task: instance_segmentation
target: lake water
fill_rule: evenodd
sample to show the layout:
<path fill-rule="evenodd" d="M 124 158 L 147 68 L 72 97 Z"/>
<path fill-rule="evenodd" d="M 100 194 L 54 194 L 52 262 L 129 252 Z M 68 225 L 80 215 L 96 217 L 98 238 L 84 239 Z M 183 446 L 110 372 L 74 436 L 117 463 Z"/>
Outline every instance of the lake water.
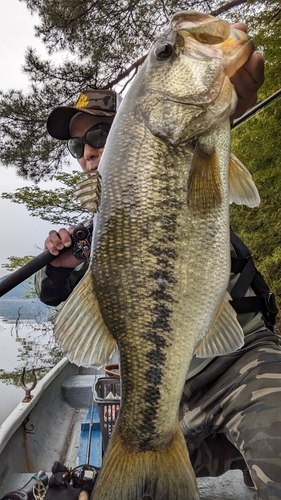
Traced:
<path fill-rule="evenodd" d="M 20 386 L 20 376 L 23 368 L 26 368 L 26 384 L 29 388 L 31 384 L 31 372 L 34 368 L 39 381 L 54 365 L 61 357 L 59 350 L 53 339 L 52 324 L 48 319 L 51 311 L 37 299 L 4 299 L 3 296 L 0 300 L 0 398 L 1 402 L 0 409 L 0 424 L 4 421 L 25 395 L 24 391 Z"/>

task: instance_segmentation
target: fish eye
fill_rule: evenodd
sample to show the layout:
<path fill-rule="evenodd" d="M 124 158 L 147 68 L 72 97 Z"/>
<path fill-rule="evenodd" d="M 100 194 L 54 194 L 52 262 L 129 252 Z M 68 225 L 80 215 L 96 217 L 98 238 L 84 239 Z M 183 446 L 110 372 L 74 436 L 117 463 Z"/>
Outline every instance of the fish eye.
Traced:
<path fill-rule="evenodd" d="M 173 47 L 171 44 L 167 43 L 166 44 L 160 45 L 155 49 L 155 53 L 158 60 L 162 60 L 170 58 L 173 53 Z"/>

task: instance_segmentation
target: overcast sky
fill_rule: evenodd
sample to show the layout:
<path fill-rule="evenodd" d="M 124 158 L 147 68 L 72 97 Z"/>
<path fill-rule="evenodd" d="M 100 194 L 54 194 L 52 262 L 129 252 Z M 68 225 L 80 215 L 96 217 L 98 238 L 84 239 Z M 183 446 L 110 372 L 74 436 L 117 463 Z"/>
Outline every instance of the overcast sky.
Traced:
<path fill-rule="evenodd" d="M 24 89 L 28 86 L 28 78 L 21 72 L 21 67 L 24 63 L 25 47 L 31 46 L 37 49 L 38 53 L 45 54 L 43 45 L 34 35 L 34 25 L 37 21 L 36 17 L 32 16 L 26 7 L 25 3 L 17 0 L 1 0 L 0 35 L 0 54 L 1 58 L 0 85 L 0 90 L 8 90 L 9 88 Z M 42 251 L 44 241 L 51 227 L 50 223 L 30 216 L 24 206 L 15 204 L 0 198 L 0 277 L 7 274 L 7 270 L 2 268 L 2 264 L 8 262 L 7 258 L 12 255 L 20 257 L 27 255 L 36 255 Z M 16 188 L 31 184 L 16 176 L 15 169 L 11 166 L 7 168 L 0 164 L 0 192 L 13 192 Z M 56 184 L 50 182 L 41 184 L 45 189 L 50 188 Z"/>

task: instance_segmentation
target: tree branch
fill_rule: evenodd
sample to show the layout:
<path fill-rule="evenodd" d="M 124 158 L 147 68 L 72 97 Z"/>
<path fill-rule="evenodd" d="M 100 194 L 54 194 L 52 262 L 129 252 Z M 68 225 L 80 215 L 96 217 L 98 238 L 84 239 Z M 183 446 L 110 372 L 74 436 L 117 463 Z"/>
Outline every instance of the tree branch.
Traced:
<path fill-rule="evenodd" d="M 222 13 L 232 9 L 233 8 L 246 3 L 249 1 L 247 0 L 232 0 L 227 4 L 211 12 L 211 15 L 216 16 L 220 15 Z"/>
<path fill-rule="evenodd" d="M 131 71 L 138 68 L 145 60 L 147 56 L 147 54 L 146 54 L 143 56 L 132 64 L 132 65 L 123 72 L 118 74 L 117 77 L 113 80 L 108 83 L 108 84 L 103 87 L 103 89 L 107 89 L 111 88 L 122 80 L 131 73 Z"/>

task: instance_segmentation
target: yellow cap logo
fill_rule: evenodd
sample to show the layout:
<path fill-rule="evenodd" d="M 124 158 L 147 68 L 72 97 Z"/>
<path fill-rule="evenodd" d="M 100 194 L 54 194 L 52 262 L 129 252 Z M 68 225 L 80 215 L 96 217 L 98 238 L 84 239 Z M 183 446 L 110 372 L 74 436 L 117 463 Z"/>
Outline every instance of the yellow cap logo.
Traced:
<path fill-rule="evenodd" d="M 85 94 L 81 94 L 75 106 L 77 108 L 86 107 L 89 103 L 89 101 L 86 95 Z"/>

